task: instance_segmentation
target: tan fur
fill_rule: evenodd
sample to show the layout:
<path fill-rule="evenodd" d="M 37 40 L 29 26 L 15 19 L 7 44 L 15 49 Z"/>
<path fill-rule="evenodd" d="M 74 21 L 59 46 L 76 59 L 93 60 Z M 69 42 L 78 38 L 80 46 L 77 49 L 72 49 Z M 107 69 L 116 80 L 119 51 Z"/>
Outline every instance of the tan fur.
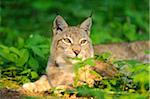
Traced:
<path fill-rule="evenodd" d="M 64 19 L 60 16 L 57 16 L 55 20 L 54 19 L 53 32 L 53 39 L 51 49 L 51 56 L 48 63 L 46 70 L 47 74 L 46 78 L 45 77 L 43 81 L 43 76 L 37 81 L 34 83 L 30 83 L 23 85 L 23 88 L 27 90 L 36 91 L 44 91 L 46 90 L 44 86 L 45 86 L 46 84 L 48 90 L 50 87 L 54 87 L 63 85 L 67 85 L 67 86 L 73 83 L 73 77 L 74 79 L 73 71 L 73 67 L 76 62 L 77 62 L 76 60 L 72 60 L 72 58 L 80 58 L 83 60 L 93 57 L 94 55 L 93 47 L 91 41 L 89 37 L 90 33 L 90 29 L 92 24 L 92 22 L 91 18 L 87 18 L 80 26 L 68 26 Z M 44 81 L 48 82 L 49 81 L 50 86 L 47 85 L 48 84 Z M 45 85 L 41 85 L 44 84 L 45 83 Z M 36 83 L 38 82 L 39 84 Z M 35 86 L 38 85 L 37 87 Z"/>
<path fill-rule="evenodd" d="M 150 54 L 146 54 L 145 51 L 149 51 L 150 49 L 150 41 L 135 41 L 137 42 L 127 43 L 121 43 L 105 44 L 95 45 L 94 48 L 95 54 L 100 54 L 104 52 L 111 52 L 112 56 L 113 57 L 117 60 L 133 59 L 134 59 L 145 62 L 149 62 L 150 58 Z"/>

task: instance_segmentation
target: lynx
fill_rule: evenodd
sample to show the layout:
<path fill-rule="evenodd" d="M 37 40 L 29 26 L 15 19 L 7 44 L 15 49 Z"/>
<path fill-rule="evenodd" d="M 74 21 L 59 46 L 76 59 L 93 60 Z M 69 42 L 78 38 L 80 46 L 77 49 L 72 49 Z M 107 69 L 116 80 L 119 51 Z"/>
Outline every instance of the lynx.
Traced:
<path fill-rule="evenodd" d="M 28 90 L 35 92 L 40 92 L 45 91 L 53 87 L 61 86 L 65 87 L 66 86 L 71 86 L 74 81 L 74 75 L 73 70 L 74 64 L 78 62 L 77 60 L 73 60 L 73 58 L 80 58 L 84 60 L 88 58 L 93 58 L 94 54 L 92 43 L 89 36 L 90 36 L 90 31 L 92 24 L 92 19 L 89 17 L 78 26 L 68 26 L 68 25 L 62 17 L 58 15 L 55 19 L 53 25 L 53 39 L 51 49 L 51 55 L 48 62 L 47 66 L 46 71 L 47 74 L 42 76 L 40 79 L 35 82 L 31 83 L 27 83 L 23 85 L 23 89 Z M 114 54 L 117 59 L 138 59 L 142 61 L 144 60 L 146 63 L 149 59 L 149 57 L 144 54 L 143 54 L 145 50 L 149 50 L 149 46 L 150 42 L 146 41 L 144 42 L 124 43 L 118 44 L 98 45 L 94 46 L 95 52 L 95 53 L 99 54 L 103 52 L 112 52 L 113 56 Z M 115 67 L 114 67 L 110 64 L 105 63 L 98 61 L 96 61 L 96 65 L 91 67 L 90 69 L 91 69 L 101 74 L 101 75 L 113 77 L 118 72 Z M 96 78 L 88 74 L 88 78 L 94 79 Z M 81 70 L 80 78 L 81 76 L 81 80 L 83 80 L 83 75 Z"/>
<path fill-rule="evenodd" d="M 92 43 L 89 36 L 92 23 L 92 21 L 91 17 L 89 17 L 78 26 L 68 26 L 68 25 L 62 17 L 58 15 L 55 19 L 53 25 L 53 39 L 51 49 L 51 56 L 50 56 L 46 70 L 47 75 L 43 75 L 40 79 L 33 83 L 27 83 L 23 85 L 23 88 L 27 90 L 35 91 L 45 91 L 53 87 L 64 85 L 71 85 L 73 82 L 74 75 L 73 74 L 73 68 L 74 64 L 78 62 L 77 60 L 72 60 L 72 58 L 80 58 L 83 60 L 88 59 L 86 58 L 91 58 L 95 55 L 94 54 Z"/>

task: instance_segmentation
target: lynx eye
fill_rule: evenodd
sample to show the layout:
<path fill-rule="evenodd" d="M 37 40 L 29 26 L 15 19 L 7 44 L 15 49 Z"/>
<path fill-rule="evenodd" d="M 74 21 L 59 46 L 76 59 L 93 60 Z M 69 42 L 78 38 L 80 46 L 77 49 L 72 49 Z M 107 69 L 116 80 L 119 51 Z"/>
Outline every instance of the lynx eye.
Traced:
<path fill-rule="evenodd" d="M 87 43 L 87 40 L 86 39 L 82 39 L 80 42 L 81 45 L 83 45 Z"/>
<path fill-rule="evenodd" d="M 71 44 L 72 43 L 70 39 L 68 38 L 64 38 L 63 41 L 64 43 L 68 43 Z"/>

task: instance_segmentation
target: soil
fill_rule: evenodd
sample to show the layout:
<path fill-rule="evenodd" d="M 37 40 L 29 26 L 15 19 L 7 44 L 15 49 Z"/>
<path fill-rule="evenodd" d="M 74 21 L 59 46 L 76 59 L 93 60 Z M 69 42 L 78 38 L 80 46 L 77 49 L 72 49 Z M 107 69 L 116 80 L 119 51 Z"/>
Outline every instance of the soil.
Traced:
<path fill-rule="evenodd" d="M 39 99 L 40 98 L 44 98 L 44 97 L 49 99 L 50 98 L 51 99 L 53 97 L 54 99 L 54 96 L 50 96 L 51 93 L 49 92 L 37 93 L 29 92 L 28 90 L 28 92 L 24 90 L 19 90 L 21 89 L 17 90 L 10 89 L 6 88 L 2 88 L 4 89 L 0 89 L 0 99 L 22 99 L 31 98 L 31 97 L 35 99 L 37 97 Z"/>
<path fill-rule="evenodd" d="M 0 89 L 0 99 L 21 99 L 22 95 L 20 92 L 10 89 L 4 88 L 2 89 Z"/>

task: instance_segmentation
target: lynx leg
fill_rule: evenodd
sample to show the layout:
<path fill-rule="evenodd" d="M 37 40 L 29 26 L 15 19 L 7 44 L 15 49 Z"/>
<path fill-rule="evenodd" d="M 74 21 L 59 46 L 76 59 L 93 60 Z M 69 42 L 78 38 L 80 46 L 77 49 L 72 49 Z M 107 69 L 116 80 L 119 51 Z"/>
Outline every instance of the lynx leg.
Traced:
<path fill-rule="evenodd" d="M 59 69 L 58 67 L 50 66 L 48 67 L 47 68 L 47 74 L 49 82 L 52 87 L 56 87 L 60 86 L 65 85 L 65 86 L 70 85 L 73 83 L 73 73 L 67 72 L 64 70 Z"/>
<path fill-rule="evenodd" d="M 46 75 L 42 75 L 44 76 L 41 76 L 41 78 L 35 82 L 31 83 L 27 83 L 23 85 L 23 89 L 28 91 L 35 92 L 40 92 L 49 90 L 51 87 L 50 86 Z"/>

